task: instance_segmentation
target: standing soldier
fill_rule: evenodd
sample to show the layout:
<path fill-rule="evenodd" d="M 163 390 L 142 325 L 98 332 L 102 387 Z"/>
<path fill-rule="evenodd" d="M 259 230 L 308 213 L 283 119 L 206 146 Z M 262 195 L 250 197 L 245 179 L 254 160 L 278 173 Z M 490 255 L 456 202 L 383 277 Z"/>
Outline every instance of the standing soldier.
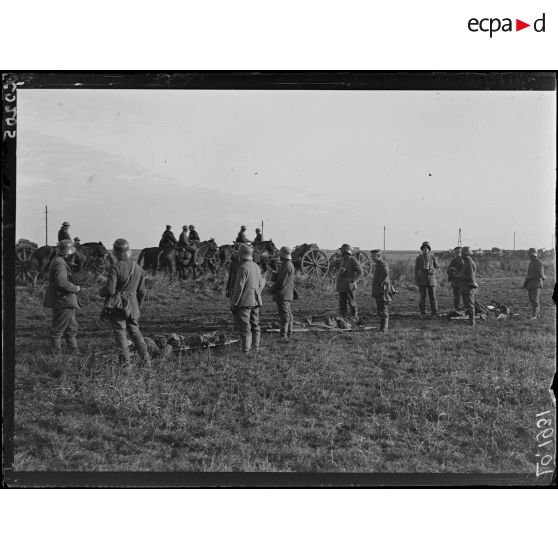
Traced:
<path fill-rule="evenodd" d="M 127 241 L 122 238 L 117 238 L 113 245 L 113 255 L 117 259 L 110 269 L 107 282 L 100 292 L 101 297 L 111 297 L 119 293 L 122 298 L 126 300 L 130 313 L 127 318 L 122 311 L 114 309 L 110 317 L 110 321 L 119 355 L 119 361 L 124 367 L 128 368 L 130 364 L 130 358 L 126 333 L 128 332 L 144 365 L 150 365 L 150 359 L 146 344 L 139 328 L 140 307 L 145 295 L 145 282 L 143 269 L 131 259 L 131 250 Z"/>
<path fill-rule="evenodd" d="M 179 239 L 177 244 L 179 247 L 183 247 L 187 245 L 188 241 L 188 227 L 189 226 L 185 225 L 181 228 L 183 229 L 179 236 Z"/>
<path fill-rule="evenodd" d="M 392 289 L 389 274 L 389 268 L 387 264 L 382 258 L 382 254 L 379 248 L 371 251 L 372 259 L 375 265 L 372 281 L 372 294 L 376 302 L 378 315 L 380 319 L 380 332 L 387 332 L 389 323 L 389 316 L 388 305 L 391 300 Z"/>
<path fill-rule="evenodd" d="M 529 248 L 528 253 L 530 260 L 523 286 L 528 292 L 529 301 L 532 308 L 532 313 L 531 320 L 537 320 L 540 316 L 540 292 L 543 286 L 543 282 L 546 278 L 544 274 L 544 268 L 543 263 L 538 259 L 536 248 Z"/>
<path fill-rule="evenodd" d="M 469 247 L 463 247 L 461 254 L 463 259 L 463 266 L 460 272 L 456 274 L 455 278 L 460 287 L 460 293 L 463 300 L 464 306 L 469 318 L 469 323 L 473 328 L 475 325 L 475 302 L 474 298 L 476 289 L 478 288 L 478 284 L 476 282 L 476 265 L 471 257 L 472 253 Z"/>
<path fill-rule="evenodd" d="M 168 249 L 173 248 L 177 246 L 177 241 L 174 234 L 171 230 L 171 225 L 166 225 L 166 229 L 163 234 L 159 244 L 159 248 L 164 249 Z"/>
<path fill-rule="evenodd" d="M 200 242 L 200 238 L 199 235 L 195 229 L 194 225 L 189 225 L 189 234 L 188 239 L 189 241 Z"/>
<path fill-rule="evenodd" d="M 58 232 L 58 242 L 60 242 L 63 240 L 70 240 L 71 242 L 71 236 L 69 232 L 70 223 L 68 222 L 63 222 L 59 231 Z"/>
<path fill-rule="evenodd" d="M 279 256 L 281 260 L 281 264 L 274 281 L 270 288 L 273 298 L 277 305 L 280 323 L 280 331 L 281 339 L 286 341 L 292 336 L 293 316 L 291 308 L 291 304 L 294 298 L 294 284 L 295 270 L 292 261 L 291 249 L 284 246 L 279 250 Z"/>
<path fill-rule="evenodd" d="M 341 248 L 341 253 L 340 268 L 337 277 L 336 288 L 339 294 L 339 307 L 340 313 L 343 318 L 347 318 L 347 304 L 350 308 L 350 313 L 358 325 L 359 321 L 358 312 L 355 296 L 356 286 L 356 281 L 364 276 L 363 270 L 360 264 L 356 258 L 352 256 L 352 250 L 351 246 L 347 244 L 343 244 Z"/>
<path fill-rule="evenodd" d="M 242 344 L 242 352 L 247 353 L 253 348 L 258 350 L 260 346 L 259 310 L 262 304 L 261 293 L 266 281 L 262 278 L 259 266 L 253 262 L 253 249 L 249 246 L 242 244 L 239 249 L 238 254 L 240 262 L 236 270 L 233 290 L 230 302 L 230 307 L 234 317 L 235 326 L 240 335 Z"/>
<path fill-rule="evenodd" d="M 255 229 L 256 235 L 253 242 L 255 243 L 262 242 L 263 240 L 263 239 L 260 228 L 257 228 Z"/>
<path fill-rule="evenodd" d="M 52 322 L 50 336 L 53 353 L 57 356 L 61 351 L 61 338 L 64 337 L 68 346 L 73 353 L 78 351 L 76 336 L 78 328 L 75 312 L 80 306 L 76 295 L 80 292 L 80 287 L 70 281 L 71 273 L 68 263 L 69 258 L 75 253 L 75 248 L 69 238 L 59 242 L 56 249 L 56 254 L 49 266 L 49 282 L 43 304 L 46 308 L 52 308 Z"/>
<path fill-rule="evenodd" d="M 243 227 L 242 225 L 235 241 L 237 243 L 242 243 L 244 244 L 248 243 L 248 240 L 245 232 L 247 227 L 243 225 Z"/>
<path fill-rule="evenodd" d="M 457 312 L 460 309 L 461 295 L 459 284 L 455 277 L 462 270 L 464 263 L 461 254 L 461 247 L 454 247 L 454 256 L 452 260 L 451 260 L 447 269 L 448 280 L 450 281 L 452 287 L 453 293 L 454 308 Z"/>
<path fill-rule="evenodd" d="M 429 298 L 432 317 L 438 317 L 438 312 L 436 294 L 437 279 L 436 275 L 436 271 L 439 267 L 435 257 L 431 252 L 431 245 L 426 241 L 421 244 L 421 250 L 422 254 L 417 257 L 415 263 L 415 281 L 419 288 L 420 299 L 419 304 L 420 316 L 425 317 L 426 297 L 427 292 Z"/>

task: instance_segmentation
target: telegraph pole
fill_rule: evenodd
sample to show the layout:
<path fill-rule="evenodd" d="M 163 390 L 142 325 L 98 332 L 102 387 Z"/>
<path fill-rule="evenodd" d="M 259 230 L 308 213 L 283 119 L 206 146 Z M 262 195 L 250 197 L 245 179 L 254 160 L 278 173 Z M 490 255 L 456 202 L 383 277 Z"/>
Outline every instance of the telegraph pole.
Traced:
<path fill-rule="evenodd" d="M 383 231 L 383 250 L 385 253 L 386 247 L 386 227 L 384 224 Z"/>
<path fill-rule="evenodd" d="M 264 240 L 264 222 L 262 219 L 261 224 L 261 230 L 262 240 Z"/>
<path fill-rule="evenodd" d="M 514 230 L 514 242 L 513 240 L 514 252 L 516 249 L 516 233 Z"/>
<path fill-rule="evenodd" d="M 48 207 L 49 206 L 45 205 L 45 245 L 49 246 L 48 245 Z"/>
<path fill-rule="evenodd" d="M 462 245 L 462 230 L 463 229 L 459 228 L 458 237 L 458 244 L 457 244 L 460 248 Z"/>

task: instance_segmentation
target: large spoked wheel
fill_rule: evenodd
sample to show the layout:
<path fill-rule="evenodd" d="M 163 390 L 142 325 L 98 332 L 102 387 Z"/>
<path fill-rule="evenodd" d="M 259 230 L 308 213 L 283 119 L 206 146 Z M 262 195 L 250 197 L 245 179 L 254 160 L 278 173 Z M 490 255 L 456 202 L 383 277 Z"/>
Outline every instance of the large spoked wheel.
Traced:
<path fill-rule="evenodd" d="M 36 270 L 33 269 L 31 263 L 31 259 L 34 249 L 30 247 L 21 246 L 16 248 L 15 255 L 15 277 L 16 285 L 23 285 L 34 284 L 36 277 Z"/>
<path fill-rule="evenodd" d="M 329 274 L 331 277 L 335 277 L 338 273 L 340 268 L 341 256 L 338 252 L 334 254 L 330 257 L 329 264 Z"/>
<path fill-rule="evenodd" d="M 326 276 L 329 268 L 329 264 L 327 256 L 323 251 L 316 249 L 310 249 L 301 257 L 301 269 L 304 274 L 312 278 L 320 278 Z"/>
<path fill-rule="evenodd" d="M 354 256 L 359 262 L 363 269 L 364 273 L 364 277 L 368 276 L 371 270 L 372 265 L 371 260 L 367 253 L 360 251 L 354 254 Z"/>

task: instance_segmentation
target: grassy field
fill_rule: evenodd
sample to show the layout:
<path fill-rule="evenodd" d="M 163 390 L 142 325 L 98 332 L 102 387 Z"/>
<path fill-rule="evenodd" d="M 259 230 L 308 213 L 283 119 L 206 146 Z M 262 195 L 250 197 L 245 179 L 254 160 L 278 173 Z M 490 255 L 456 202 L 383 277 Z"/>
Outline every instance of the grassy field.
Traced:
<path fill-rule="evenodd" d="M 550 297 L 555 278 L 547 265 L 548 282 L 542 298 L 542 319 L 531 323 L 521 276 L 503 277 L 498 273 L 480 275 L 479 299 L 486 303 L 494 299 L 511 305 L 516 316 L 508 320 L 488 319 L 473 330 L 463 321 L 417 319 L 418 291 L 407 279 L 412 260 L 400 258 L 400 289 L 391 306 L 391 332 L 299 333 L 291 344 L 280 344 L 275 334 L 263 335 L 264 350 L 244 357 L 236 346 L 155 360 L 153 369 L 124 372 L 117 367 L 111 332 L 98 318 L 101 307 L 97 286 L 86 287 L 80 296 L 84 308 L 78 315 L 82 356 L 54 358 L 47 355 L 49 315 L 41 306 L 43 288 L 18 287 L 16 298 L 16 393 L 15 470 L 145 471 L 441 472 L 532 473 L 535 481 L 536 414 L 554 408 L 548 388 L 555 368 L 555 311 Z M 159 276 L 152 280 L 140 323 L 144 334 L 222 331 L 235 338 L 228 303 L 222 292 L 223 279 L 173 284 Z M 298 277 L 301 299 L 294 304 L 295 319 L 336 311 L 337 303 L 332 281 L 324 280 L 313 284 Z M 378 325 L 367 280 L 357 291 L 362 316 L 368 325 Z M 275 307 L 266 292 L 261 322 L 276 321 Z M 451 293 L 446 285 L 440 288 L 441 311 L 450 310 Z"/>

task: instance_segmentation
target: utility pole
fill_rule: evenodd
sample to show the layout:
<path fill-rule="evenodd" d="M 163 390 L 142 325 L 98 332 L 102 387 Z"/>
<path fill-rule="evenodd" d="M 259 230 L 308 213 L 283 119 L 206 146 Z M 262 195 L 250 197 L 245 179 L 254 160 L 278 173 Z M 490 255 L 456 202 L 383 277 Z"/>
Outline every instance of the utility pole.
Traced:
<path fill-rule="evenodd" d="M 459 228 L 458 237 L 458 244 L 457 244 L 460 248 L 462 245 L 462 230 L 463 229 Z"/>
<path fill-rule="evenodd" d="M 386 227 L 384 224 L 383 231 L 383 250 L 385 253 L 386 247 Z"/>
<path fill-rule="evenodd" d="M 48 207 L 49 206 L 45 205 L 45 245 L 49 246 L 48 245 Z"/>
<path fill-rule="evenodd" d="M 514 242 L 513 240 L 514 252 L 516 249 L 516 233 L 514 230 Z"/>
<path fill-rule="evenodd" d="M 264 240 L 264 222 L 262 219 L 261 224 L 261 230 L 262 240 Z"/>

